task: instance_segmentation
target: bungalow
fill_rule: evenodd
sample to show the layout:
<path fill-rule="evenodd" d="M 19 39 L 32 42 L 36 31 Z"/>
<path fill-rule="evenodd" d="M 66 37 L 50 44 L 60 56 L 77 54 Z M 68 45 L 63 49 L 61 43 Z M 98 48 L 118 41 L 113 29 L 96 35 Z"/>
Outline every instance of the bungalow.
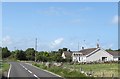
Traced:
<path fill-rule="evenodd" d="M 118 51 L 107 51 L 103 49 L 98 46 L 96 47 L 98 48 L 92 48 L 84 49 L 84 47 L 82 47 L 82 50 L 78 51 L 63 51 L 62 56 L 64 59 L 68 57 L 72 57 L 72 61 L 77 62 L 86 62 L 101 61 L 116 61 L 120 60 L 120 54 L 118 54 Z"/>

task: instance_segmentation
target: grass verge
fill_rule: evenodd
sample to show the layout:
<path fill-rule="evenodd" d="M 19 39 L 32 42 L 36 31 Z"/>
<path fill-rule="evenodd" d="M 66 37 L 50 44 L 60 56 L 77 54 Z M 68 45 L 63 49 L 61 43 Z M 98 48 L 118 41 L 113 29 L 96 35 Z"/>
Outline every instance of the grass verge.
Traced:
<path fill-rule="evenodd" d="M 86 72 L 93 71 L 93 73 L 94 71 L 93 76 L 102 77 L 104 73 L 104 77 L 110 77 L 115 76 L 113 77 L 118 77 L 118 63 L 111 63 L 107 64 L 75 64 L 71 65 L 69 64 L 65 64 L 62 66 L 70 69 L 73 69 L 77 71 L 81 70 L 79 69 L 82 68 L 82 70 Z"/>
<path fill-rule="evenodd" d="M 92 79 L 92 77 L 87 78 L 89 77 L 87 77 L 83 74 L 78 71 L 74 70 L 65 69 L 61 67 L 53 66 L 49 68 L 48 68 L 43 64 L 33 63 L 33 65 L 39 68 L 44 69 L 59 75 L 66 79 L 79 79 L 77 78 L 83 79 L 87 79 L 85 78 L 90 79 Z"/>
<path fill-rule="evenodd" d="M 2 62 L 0 65 L 1 65 L 0 70 L 1 77 L 2 76 L 7 77 L 7 73 L 9 69 L 10 65 L 6 62 Z"/>

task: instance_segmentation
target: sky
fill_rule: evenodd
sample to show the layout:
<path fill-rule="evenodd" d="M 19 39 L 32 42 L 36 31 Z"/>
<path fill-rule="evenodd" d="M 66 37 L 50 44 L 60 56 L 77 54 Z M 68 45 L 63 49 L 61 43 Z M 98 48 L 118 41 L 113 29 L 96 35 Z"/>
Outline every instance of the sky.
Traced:
<path fill-rule="evenodd" d="M 118 49 L 118 3 L 116 2 L 3 2 L 2 5 L 2 45 L 3 47 L 7 46 L 10 50 L 20 49 L 25 50 L 28 48 L 35 47 L 35 38 L 37 38 L 37 50 L 40 51 L 50 51 L 57 50 L 60 48 L 66 47 L 71 50 L 80 50 L 82 46 L 83 47 L 88 48 L 92 48 L 96 47 L 96 44 L 99 43 L 101 48 L 107 49 L 109 48 L 114 49 Z M 79 43 L 79 47 L 78 49 L 78 45 Z"/>

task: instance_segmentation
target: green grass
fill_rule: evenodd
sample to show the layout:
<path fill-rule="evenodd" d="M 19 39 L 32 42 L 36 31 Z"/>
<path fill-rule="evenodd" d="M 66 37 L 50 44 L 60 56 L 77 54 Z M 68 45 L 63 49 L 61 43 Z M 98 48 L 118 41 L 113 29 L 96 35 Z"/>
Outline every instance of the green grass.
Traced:
<path fill-rule="evenodd" d="M 93 75 L 95 76 L 102 77 L 104 73 L 105 78 L 106 77 L 111 77 L 113 75 L 116 77 L 118 77 L 118 64 L 116 63 L 112 63 L 110 64 L 83 64 L 77 65 L 73 64 L 75 65 L 64 64 L 64 67 L 71 69 L 71 68 L 77 71 L 80 71 L 80 67 L 81 68 L 86 72 L 91 71 L 91 70 L 95 73 Z"/>
<path fill-rule="evenodd" d="M 80 65 L 75 64 L 71 65 L 66 63 L 64 63 L 63 67 L 56 67 L 56 66 L 48 68 L 41 64 L 32 64 L 40 68 L 45 69 L 52 72 L 57 74 L 63 77 L 85 77 L 85 75 L 80 73 L 80 68 L 84 69 L 82 70 L 86 72 L 92 71 L 94 72 L 93 75 L 93 76 L 100 77 L 104 77 L 102 76 L 106 77 L 110 77 L 115 76 L 113 77 L 118 77 L 118 63 L 103 64 L 78 64 Z"/>
<path fill-rule="evenodd" d="M 0 65 L 0 76 L 2 73 L 3 75 L 5 71 L 6 73 L 9 69 L 10 65 L 6 62 L 1 62 Z"/>
<path fill-rule="evenodd" d="M 68 69 L 64 69 L 61 67 L 52 66 L 49 68 L 48 69 L 45 65 L 41 64 L 34 63 L 33 65 L 46 70 L 50 71 L 59 75 L 67 79 L 69 76 L 69 79 L 75 79 L 75 77 L 85 77 L 83 78 L 87 77 L 85 75 L 80 73 L 80 72 L 75 70 L 73 71 Z"/>
<path fill-rule="evenodd" d="M 2 72 L 8 71 L 10 66 L 7 62 L 5 62 L 3 63 Z"/>

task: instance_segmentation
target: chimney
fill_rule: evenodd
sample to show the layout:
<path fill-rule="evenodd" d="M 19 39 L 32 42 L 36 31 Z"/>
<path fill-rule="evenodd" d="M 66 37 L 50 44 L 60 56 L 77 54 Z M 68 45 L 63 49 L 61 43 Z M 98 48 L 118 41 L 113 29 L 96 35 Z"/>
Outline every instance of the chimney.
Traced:
<path fill-rule="evenodd" d="M 97 42 L 97 48 L 99 48 L 99 44 Z"/>
<path fill-rule="evenodd" d="M 84 48 L 85 47 L 82 47 L 82 51 Z"/>

